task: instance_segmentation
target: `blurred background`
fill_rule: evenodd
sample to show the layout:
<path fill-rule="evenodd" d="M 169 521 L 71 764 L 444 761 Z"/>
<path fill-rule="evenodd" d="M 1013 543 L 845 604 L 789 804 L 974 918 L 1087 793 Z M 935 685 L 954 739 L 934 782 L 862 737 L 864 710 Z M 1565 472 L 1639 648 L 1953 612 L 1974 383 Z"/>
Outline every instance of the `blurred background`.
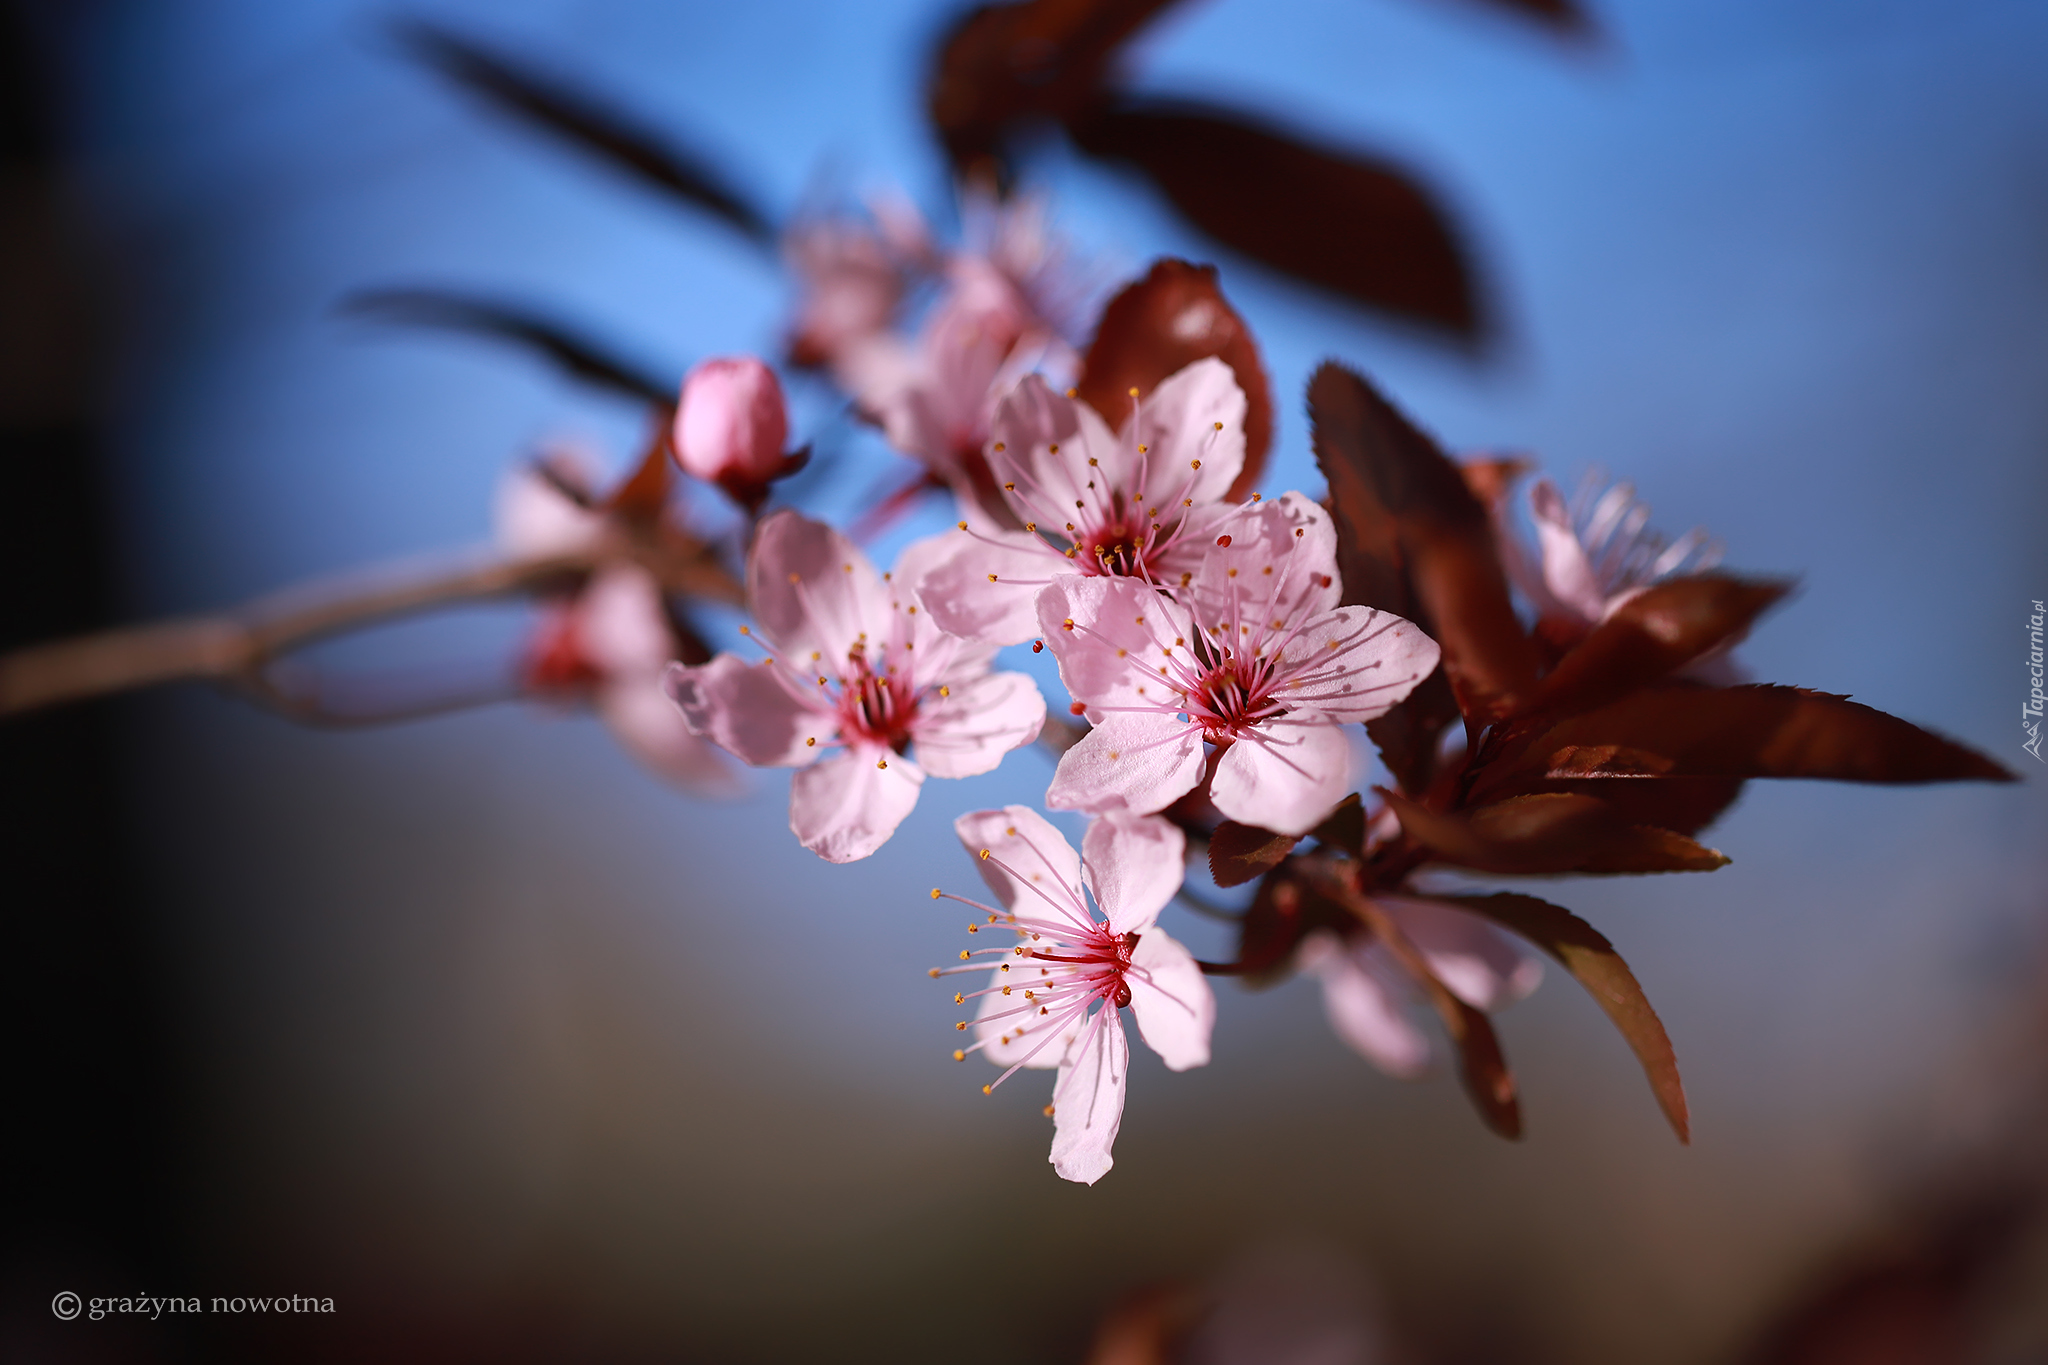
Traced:
<path fill-rule="evenodd" d="M 1051 759 L 1025 750 L 987 778 L 929 785 L 914 816 L 874 859 L 831 868 L 786 833 L 786 774 L 753 773 L 743 800 L 693 799 L 643 774 L 588 717 L 515 704 L 366 732 L 311 732 L 199 687 L 76 707 L 3 727 L 7 1232 L 0 1278 L 0 1356 L 27 1361 L 201 1359 L 1078 1361 L 1169 1319 L 1200 1360 L 1439 1361 L 2048 1360 L 2048 1241 L 2034 1219 L 2048 1106 L 2048 797 L 2020 738 L 2027 617 L 2048 581 L 2048 10 L 2024 0 L 1598 0 L 1588 37 L 1453 0 L 1204 0 L 1145 31 L 1128 67 L 1140 91 L 1223 102 L 1410 167 L 1454 217 L 1486 289 L 1493 339 L 1465 347 L 1309 289 L 1206 239 L 1142 182 L 1049 141 L 1024 169 L 1066 235 L 1115 282 L 1164 253 L 1211 261 L 1265 349 L 1279 425 L 1264 489 L 1319 491 L 1300 394 L 1325 356 L 1360 366 L 1453 448 L 1529 451 L 1568 487 L 1590 466 L 1633 479 L 1667 533 L 1709 527 L 1737 570 L 1798 576 L 1802 588 L 1743 648 L 1756 674 L 1856 698 L 1982 748 L 2028 784 L 1896 790 L 1758 782 L 1707 838 L 1735 861 L 1713 876 L 1578 881 L 1546 889 L 1616 941 L 1665 1017 L 1693 1099 L 1693 1146 L 1673 1142 L 1620 1038 L 1561 973 L 1499 1022 L 1525 1091 L 1526 1140 L 1490 1137 L 1447 1073 L 1408 1085 L 1381 1078 L 1330 1035 L 1312 983 L 1255 993 L 1222 981 L 1215 1064 L 1177 1077 L 1139 1058 L 1113 1174 L 1087 1189 L 1050 1173 L 1039 1079 L 996 1091 L 947 1059 L 954 1008 L 923 970 L 958 951 L 960 921 L 925 895 L 973 876 L 949 829 L 959 810 L 1041 797 Z M 668 377 L 707 355 L 781 350 L 790 289 L 773 259 L 717 223 L 492 111 L 409 56 L 392 21 L 425 17 L 592 90 L 700 151 L 779 218 L 820 193 L 896 186 L 948 223 L 951 181 L 922 102 L 933 46 L 961 11 L 946 3 L 251 0 L 13 2 L 6 35 L 4 643 L 229 604 L 305 577 L 486 541 L 498 478 L 545 442 L 576 440 L 621 470 L 645 439 L 644 416 L 499 347 L 345 317 L 336 303 L 363 287 L 421 283 L 540 303 Z M 326 1319 L 54 1320 L 50 1297 L 75 1293 L 332 1296 Z M 838 458 L 797 493 L 837 517 L 899 461 L 818 387 L 796 387 L 797 432 Z M 361 657 L 452 658 L 514 635 L 509 607 L 438 618 L 353 645 Z M 1215 927 L 1173 910 L 1166 923 L 1209 957 L 1228 952 Z M 932 505 L 880 546 L 944 524 Z"/>

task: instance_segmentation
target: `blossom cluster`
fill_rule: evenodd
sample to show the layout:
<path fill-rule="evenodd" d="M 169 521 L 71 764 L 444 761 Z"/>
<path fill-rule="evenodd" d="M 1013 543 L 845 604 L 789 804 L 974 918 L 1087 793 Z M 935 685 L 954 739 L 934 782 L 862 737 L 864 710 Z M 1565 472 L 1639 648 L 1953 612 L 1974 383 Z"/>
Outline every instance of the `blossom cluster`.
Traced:
<path fill-rule="evenodd" d="M 1038 740 L 1058 756 L 1040 804 L 961 813 L 953 825 L 990 898 L 930 892 L 974 908 L 978 943 L 931 976 L 959 980 L 956 1059 L 994 1063 L 989 1092 L 1022 1069 L 1053 1069 L 1051 1162 L 1060 1177 L 1092 1184 L 1111 1168 L 1129 1071 L 1126 1020 L 1175 1072 L 1210 1060 L 1217 972 L 1263 982 L 1296 971 L 1318 980 L 1335 1034 L 1390 1075 L 1421 1074 L 1435 1049 L 1417 1014 L 1438 1016 L 1483 1119 L 1509 1137 L 1521 1131 L 1515 1086 L 1487 1017 L 1538 986 L 1546 953 L 1586 986 L 1625 1034 L 1681 1140 L 1689 1121 L 1669 1039 L 1613 945 L 1567 910 L 1518 892 L 1483 892 L 1443 879 L 1446 871 L 1504 876 L 1705 871 L 1727 859 L 1693 840 L 1757 776 L 1919 781 L 2004 775 L 1971 751 L 1836 697 L 1746 684 L 1731 651 L 1785 586 L 1715 572 L 1721 549 L 1699 531 L 1666 542 L 1630 486 L 1591 478 L 1571 501 L 1542 478 L 1516 503 L 1520 461 L 1449 459 L 1357 374 L 1325 365 L 1307 395 L 1328 496 L 1258 492 L 1272 416 L 1255 344 L 1208 269 L 1166 260 L 1110 301 L 1081 349 L 1086 291 L 1035 203 L 970 202 L 968 245 L 946 250 L 914 212 L 885 199 L 864 214 L 800 220 L 785 240 L 800 292 L 789 357 L 798 373 L 825 376 L 918 472 L 845 531 L 773 501 L 778 483 L 804 466 L 775 369 L 759 357 L 718 357 L 692 369 L 646 461 L 609 494 L 561 454 L 519 472 L 503 493 L 500 535 L 516 553 L 590 560 L 548 597 L 524 665 L 530 691 L 590 702 L 643 762 L 698 790 L 732 784 L 739 763 L 792 769 L 788 824 L 798 844 L 833 864 L 868 858 L 895 834 L 934 778 L 984 775 Z M 705 646 L 663 575 L 717 557 L 667 496 L 676 471 L 724 493 L 747 527 L 743 574 L 730 595 L 749 615 L 734 651 Z M 1201 963 L 1158 923 L 1201 852 L 1218 887 L 1258 883 L 1236 922 L 1236 960 Z M 878 569 L 857 542 L 924 496 L 947 497 L 955 522 Z M 1000 665 L 1024 646 L 1051 653 L 1064 694 L 1051 709 L 1033 676 Z M 1079 851 L 1042 811 L 1069 812 L 1084 823 Z"/>

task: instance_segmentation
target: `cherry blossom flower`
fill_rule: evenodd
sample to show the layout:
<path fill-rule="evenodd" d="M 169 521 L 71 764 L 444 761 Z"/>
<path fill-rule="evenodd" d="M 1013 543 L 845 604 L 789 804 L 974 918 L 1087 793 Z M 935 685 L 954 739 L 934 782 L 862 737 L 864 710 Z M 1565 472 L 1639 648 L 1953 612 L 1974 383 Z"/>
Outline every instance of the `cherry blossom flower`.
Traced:
<path fill-rule="evenodd" d="M 1144 1041 L 1176 1072 L 1208 1063 L 1215 1012 L 1214 994 L 1189 951 L 1155 926 L 1156 917 L 1180 888 L 1184 873 L 1185 835 L 1166 820 L 1117 812 L 1090 823 L 1080 859 L 1057 829 L 1027 806 L 963 814 L 954 826 L 1002 908 L 935 890 L 932 895 L 962 902 L 987 915 L 968 930 L 1015 931 L 1015 945 L 961 952 L 963 966 L 932 970 L 933 977 L 992 970 L 986 988 L 955 993 L 955 1003 L 980 1000 L 975 1020 L 955 1027 L 974 1030 L 975 1042 L 954 1051 L 956 1061 L 980 1051 L 1005 1071 L 982 1089 L 987 1094 L 1022 1067 L 1059 1068 L 1047 1114 L 1056 1122 L 1050 1160 L 1060 1177 L 1091 1185 L 1109 1170 L 1123 1110 L 1129 1051 L 1120 1010 L 1129 1007 Z M 1082 892 L 1085 887 L 1099 913 L 1091 912 Z"/>
<path fill-rule="evenodd" d="M 1538 561 L 1533 565 L 1519 543 L 1511 540 L 1503 547 L 1518 584 L 1543 617 L 1579 636 L 1647 586 L 1672 576 L 1705 571 L 1719 562 L 1723 548 L 1698 527 L 1670 543 L 1648 528 L 1649 507 L 1635 498 L 1633 487 L 1625 482 L 1603 489 L 1599 476 L 1589 476 L 1569 506 L 1549 479 L 1540 480 L 1530 488 L 1530 505 L 1538 542 Z"/>
<path fill-rule="evenodd" d="M 667 688 L 691 728 L 751 765 L 799 767 L 792 784 L 791 827 L 801 843 L 832 863 L 862 859 L 881 847 L 912 808 L 926 776 L 965 777 L 992 770 L 1008 752 L 1035 739 L 1045 719 L 1044 700 L 1026 674 L 991 672 L 992 649 L 944 633 L 920 607 L 914 588 L 926 549 L 911 547 L 893 575 L 878 574 L 862 553 L 832 528 L 785 510 L 762 521 L 746 567 L 749 605 L 757 624 L 748 631 L 771 655 L 752 665 L 727 652 L 699 667 L 672 666 Z"/>
<path fill-rule="evenodd" d="M 1386 1073 L 1406 1079 L 1420 1074 L 1430 1062 L 1433 1047 L 1411 1017 L 1423 1001 L 1418 988 L 1384 946 L 1365 934 L 1341 936 L 1319 929 L 1304 939 L 1295 958 L 1299 969 L 1320 978 L 1327 1017 L 1338 1037 Z M 1493 1012 L 1529 995 L 1542 982 L 1543 962 L 1519 942 L 1477 916 L 1441 902 L 1382 896 L 1374 899 L 1420 953 L 1446 989 L 1473 1008 Z"/>
<path fill-rule="evenodd" d="M 913 341 L 885 332 L 845 346 L 834 366 L 834 376 L 864 414 L 882 428 L 893 448 L 923 463 L 933 479 L 951 488 L 962 503 L 999 518 L 1005 516 L 985 454 L 997 399 L 1025 374 L 1036 368 L 1072 369 L 1072 352 L 1035 315 L 1013 282 L 983 259 L 963 257 L 951 263 L 948 288 Z"/>
<path fill-rule="evenodd" d="M 1305 835 L 1351 788 L 1351 749 L 1342 724 L 1373 719 L 1407 695 L 1437 665 L 1439 647 L 1412 622 L 1369 607 L 1338 605 L 1334 532 L 1325 511 L 1296 492 L 1247 511 L 1211 545 L 1178 601 L 1134 578 L 1068 576 L 1056 580 L 1038 596 L 1038 615 L 1067 687 L 1094 728 L 1062 757 L 1047 796 L 1048 807 L 1156 812 L 1208 779 L 1210 800 L 1231 819 L 1283 833 Z"/>
<path fill-rule="evenodd" d="M 625 750 L 654 773 L 700 794 L 732 794 L 741 788 L 736 775 L 717 747 L 693 734 L 663 694 L 660 679 L 679 647 L 656 579 L 644 569 L 623 560 L 603 564 L 574 590 L 545 599 L 520 664 L 524 688 L 540 696 L 587 701 Z M 589 462 L 574 452 L 560 451 L 510 474 L 501 485 L 496 511 L 499 541 L 508 551 L 525 556 L 571 555 L 598 549 L 610 532 L 606 515 L 595 506 Z"/>
<path fill-rule="evenodd" d="M 764 485 L 783 470 L 789 425 L 782 390 L 773 371 L 755 357 L 708 359 L 693 368 L 683 382 L 673 426 L 673 445 L 680 466 L 695 478 L 714 484 Z"/>
<path fill-rule="evenodd" d="M 953 550 L 926 581 L 926 597 L 943 627 L 1001 644 L 1019 643 L 1036 632 L 1035 598 L 1048 581 L 1074 575 L 1128 578 L 1175 588 L 1187 585 L 1217 535 L 1240 509 L 1222 501 L 1243 466 L 1245 397 L 1225 363 L 1209 357 L 1174 373 L 1138 405 L 1115 436 L 1091 407 L 1055 392 L 1037 375 L 1026 377 L 996 408 L 988 459 L 1018 530 L 1008 530 L 970 512 L 953 537 Z"/>
<path fill-rule="evenodd" d="M 923 217 L 901 196 L 877 196 L 869 202 L 867 215 L 815 214 L 799 218 L 784 235 L 784 257 L 801 290 L 790 342 L 791 361 L 802 366 L 830 365 L 851 345 L 887 331 L 912 286 L 937 265 L 938 258 Z"/>

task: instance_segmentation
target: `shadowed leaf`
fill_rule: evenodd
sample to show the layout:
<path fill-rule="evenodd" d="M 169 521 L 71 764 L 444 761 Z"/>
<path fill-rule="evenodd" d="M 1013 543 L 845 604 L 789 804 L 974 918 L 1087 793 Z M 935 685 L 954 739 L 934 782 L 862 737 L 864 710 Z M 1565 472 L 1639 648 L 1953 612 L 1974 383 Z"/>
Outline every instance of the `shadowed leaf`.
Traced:
<path fill-rule="evenodd" d="M 1568 873 L 1621 874 L 1714 870 L 1730 861 L 1724 856 L 1668 829 L 1630 824 L 1598 798 L 1571 793 L 1522 796 L 1464 813 L 1434 812 L 1396 793 L 1382 790 L 1407 834 L 1445 863 L 1512 876 Z"/>
<path fill-rule="evenodd" d="M 1309 835 L 1323 845 L 1344 850 L 1356 856 L 1362 852 L 1366 827 L 1362 797 L 1357 793 L 1351 793 Z"/>
<path fill-rule="evenodd" d="M 1445 903 L 1488 917 L 1552 955 L 1583 985 L 1618 1028 L 1640 1062 L 1661 1109 L 1682 1143 L 1689 1143 L 1689 1111 L 1672 1045 L 1661 1022 L 1629 968 L 1607 939 L 1573 913 L 1534 897 L 1509 892 L 1490 895 L 1436 898 Z"/>
<path fill-rule="evenodd" d="M 679 384 L 660 381 L 552 320 L 505 305 L 426 289 L 400 289 L 359 293 L 344 299 L 339 308 L 345 313 L 394 323 L 466 332 L 507 341 L 543 357 L 574 377 L 658 407 L 673 407 Z"/>
<path fill-rule="evenodd" d="M 1710 651 L 1742 639 L 1755 619 L 1789 591 L 1790 584 L 1704 573 L 1658 583 L 1629 599 L 1591 630 L 1534 689 L 1525 705 L 1530 712 L 1583 712 L 1608 703 L 1644 685 L 1661 680 Z"/>
<path fill-rule="evenodd" d="M 1317 459 L 1329 483 L 1346 602 L 1378 606 L 1414 620 L 1442 646 L 1444 668 L 1464 715 L 1480 723 L 1514 711 L 1535 683 L 1535 651 L 1516 617 L 1486 511 L 1469 490 L 1460 469 L 1363 378 L 1333 363 L 1324 363 L 1310 382 L 1309 401 Z"/>
<path fill-rule="evenodd" d="M 1297 837 L 1284 835 L 1226 820 L 1214 830 L 1209 840 L 1209 862 L 1212 876 L 1218 886 L 1226 887 L 1240 885 L 1262 875 L 1281 862 L 1299 841 Z"/>
<path fill-rule="evenodd" d="M 765 215 L 724 179 L 707 161 L 686 151 L 596 99 L 437 26 L 409 19 L 396 25 L 399 38 L 413 53 L 456 83 L 480 95 L 498 107 L 538 125 L 712 215 L 761 245 L 774 247 L 777 233 Z"/>
<path fill-rule="evenodd" d="M 1354 913 L 1420 987 L 1438 1015 L 1460 1056 L 1461 1076 L 1466 1090 L 1488 1127 L 1503 1137 L 1518 1139 L 1522 1131 L 1516 1083 L 1506 1063 L 1496 1035 L 1486 1014 L 1457 997 L 1433 972 L 1426 959 L 1392 919 L 1371 900 L 1345 888 L 1341 901 Z"/>
<path fill-rule="evenodd" d="M 1307 143 L 1233 111 L 1204 105 L 1125 99 L 1088 110 L 1067 124 L 1076 143 L 1091 155 L 1128 164 L 1149 178 L 1188 219 L 1218 241 L 1290 276 L 1363 304 L 1441 328 L 1471 342 L 1486 331 L 1477 285 L 1446 214 L 1408 173 L 1385 163 Z"/>
<path fill-rule="evenodd" d="M 1473 799 L 1528 789 L 1527 784 L 1549 780 L 1646 777 L 1803 778 L 1901 784 L 1967 780 L 2012 781 L 2015 775 L 1987 757 L 1895 717 L 1837 696 L 1785 686 L 1757 685 L 1717 688 L 1668 683 L 1646 688 L 1598 710 L 1556 721 L 1538 721 L 1504 738 L 1497 756 L 1475 775 Z"/>
<path fill-rule="evenodd" d="M 1272 441 L 1274 407 L 1257 345 L 1245 323 L 1220 292 L 1215 268 L 1168 258 L 1156 261 L 1145 277 L 1124 289 L 1106 307 L 1084 361 L 1076 393 L 1116 429 L 1132 411 L 1131 389 L 1147 395 L 1163 380 L 1195 361 L 1214 355 L 1228 364 L 1247 399 L 1244 468 L 1227 494 L 1233 500 L 1245 498 L 1257 484 Z"/>
<path fill-rule="evenodd" d="M 1459 718 L 1458 706 L 1442 667 L 1434 669 L 1414 691 L 1381 716 L 1365 723 L 1367 732 L 1401 790 L 1417 797 L 1427 791 L 1438 770 L 1440 744 L 1444 731 Z"/>
<path fill-rule="evenodd" d="M 1063 121 L 1099 100 L 1119 48 L 1149 20 L 1176 0 L 1027 0 L 1023 3 L 985 5 L 967 12 L 945 35 L 938 47 L 927 93 L 927 112 L 957 174 L 1007 182 L 1006 144 L 1018 130 L 1034 122 Z"/>
<path fill-rule="evenodd" d="M 1742 779 L 1721 777 L 1699 778 L 1662 778 L 1652 781 L 1629 779 L 1598 779 L 1536 783 L 1536 792 L 1570 792 L 1596 797 L 1612 807 L 1628 823 L 1655 826 L 1686 835 L 1695 834 L 1719 817 L 1738 797 L 1744 784 Z"/>

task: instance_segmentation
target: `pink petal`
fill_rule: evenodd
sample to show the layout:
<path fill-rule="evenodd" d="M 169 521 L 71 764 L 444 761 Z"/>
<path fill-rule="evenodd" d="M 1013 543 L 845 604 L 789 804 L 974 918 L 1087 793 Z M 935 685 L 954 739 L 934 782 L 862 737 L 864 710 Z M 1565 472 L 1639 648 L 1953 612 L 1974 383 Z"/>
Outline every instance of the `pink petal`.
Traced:
<path fill-rule="evenodd" d="M 915 764 L 897 755 L 881 756 L 868 749 L 845 752 L 798 772 L 792 780 L 790 824 L 800 843 L 831 863 L 844 863 L 866 858 L 884 844 L 915 805 L 924 776 Z"/>
<path fill-rule="evenodd" d="M 1047 709 L 1035 683 L 1027 674 L 1005 672 L 985 674 L 976 680 L 950 689 L 950 697 L 923 701 L 911 732 L 919 763 L 930 775 L 945 778 L 969 777 L 994 770 L 1005 754 L 1036 739 L 1044 723 Z"/>
<path fill-rule="evenodd" d="M 1206 761 L 1201 730 L 1169 715 L 1147 714 L 1109 715 L 1061 758 L 1045 798 L 1048 808 L 1102 812 L 1122 809 L 1146 815 L 1161 810 L 1200 783 Z"/>
<path fill-rule="evenodd" d="M 1220 501 L 1243 468 L 1245 397 L 1226 363 L 1211 357 L 1199 360 L 1168 377 L 1151 393 L 1143 396 L 1135 417 L 1136 431 L 1129 422 L 1116 445 L 1132 451 L 1139 442 L 1147 445 L 1146 478 L 1151 486 L 1141 489 L 1149 506 L 1179 506 L 1186 498 L 1198 505 Z"/>
<path fill-rule="evenodd" d="M 954 634 L 1001 645 L 1017 644 L 1031 638 L 1039 627 L 1034 601 L 1050 576 L 1069 571 L 1065 559 L 1042 540 L 1021 532 L 954 532 L 947 555 L 922 578 L 919 593 L 938 626 Z"/>
<path fill-rule="evenodd" d="M 1054 1088 L 1055 1135 L 1049 1160 L 1063 1179 L 1091 1185 L 1107 1173 L 1113 1164 L 1111 1148 L 1120 1126 L 1126 1087 L 1128 1048 L 1118 1011 L 1106 1007 L 1097 1011 L 1074 1046 L 1072 1059 L 1061 1067 Z"/>
<path fill-rule="evenodd" d="M 1058 661 L 1060 675 L 1072 696 L 1089 708 L 1090 722 L 1102 724 L 1102 707 L 1168 705 L 1174 701 L 1184 672 L 1174 659 L 1186 661 L 1195 626 L 1185 610 L 1149 586 L 1131 579 L 1075 576 L 1057 580 L 1041 591 L 1036 603 L 1042 635 Z"/>
<path fill-rule="evenodd" d="M 1334 1033 L 1351 1047 L 1386 1073 L 1404 1079 L 1420 1075 L 1430 1061 L 1431 1047 L 1427 1037 L 1413 1023 L 1404 1009 L 1399 989 L 1391 986 L 1374 964 L 1348 948 L 1334 935 L 1320 930 L 1304 939 L 1298 957 L 1299 968 L 1320 978 L 1326 1013 Z"/>
<path fill-rule="evenodd" d="M 1475 1008 L 1488 1011 L 1499 1009 L 1530 994 L 1540 984 L 1545 967 L 1536 953 L 1481 918 L 1456 907 L 1426 900 L 1379 898 L 1380 904 L 1421 952 L 1438 978 L 1459 998 Z"/>
<path fill-rule="evenodd" d="M 1570 519 L 1569 511 L 1554 484 L 1544 478 L 1531 488 L 1530 501 L 1541 554 L 1544 585 L 1559 604 L 1589 625 L 1601 619 L 1606 597 Z"/>
<path fill-rule="evenodd" d="M 704 795 L 738 795 L 745 785 L 714 744 L 691 733 L 681 712 L 664 692 L 658 676 L 647 674 L 606 683 L 598 690 L 595 701 L 598 713 L 621 746 L 648 769 L 685 789 Z"/>
<path fill-rule="evenodd" d="M 997 404 L 991 427 L 990 463 L 1000 482 L 1017 482 L 1018 488 L 1009 500 L 1024 520 L 1060 518 L 1046 529 L 1053 530 L 1067 519 L 1066 507 L 1084 494 L 1091 459 L 1097 461 L 1093 476 L 1113 487 L 1128 487 L 1136 450 L 1123 446 L 1093 409 L 1052 390 L 1040 375 L 1027 376 Z"/>
<path fill-rule="evenodd" d="M 1035 892 L 1004 869 L 1012 869 L 1064 906 L 1071 902 L 1078 905 L 1082 887 L 1080 861 L 1063 834 L 1034 809 L 1020 805 L 972 812 L 956 818 L 954 830 L 974 862 L 1001 907 L 1042 918 L 1059 913 Z M 981 850 L 991 851 L 993 859 L 980 859 Z"/>
<path fill-rule="evenodd" d="M 666 692 L 679 708 L 691 733 L 706 737 L 749 764 L 757 766 L 799 766 L 817 757 L 821 750 L 805 742 L 814 738 L 822 744 L 832 738 L 837 723 L 830 715 L 820 715 L 791 693 L 777 669 L 765 663 L 750 666 L 732 654 L 721 654 L 704 666 L 671 665 L 661 678 Z"/>
<path fill-rule="evenodd" d="M 1013 958 L 997 966 L 988 978 L 993 992 L 980 998 L 974 1030 L 985 1059 L 1004 1070 L 1019 1064 L 1029 1069 L 1051 1069 L 1063 1065 L 1089 1021 L 1084 1017 L 1070 1017 L 1063 1013 L 1037 1014 L 1044 1006 L 1026 1000 L 1023 992 L 1043 986 L 1054 978 L 1044 964 Z M 1048 1037 L 1047 1029 L 1058 1027 L 1059 1037 Z M 1000 993 L 1003 986 L 1011 987 L 1009 996 Z"/>
<path fill-rule="evenodd" d="M 1337 569 L 1335 530 L 1326 511 L 1295 491 L 1248 509 L 1236 509 L 1205 542 L 1202 564 L 1189 590 L 1197 618 L 1205 624 L 1248 624 L 1254 632 L 1278 619 L 1291 624 L 1334 610 L 1343 592 Z"/>
<path fill-rule="evenodd" d="M 892 597 L 866 556 L 833 528 L 784 509 L 761 521 L 748 557 L 747 575 L 750 611 L 791 665 L 801 669 L 821 664 L 820 672 L 836 673 L 863 638 L 872 646 L 888 637 Z"/>
<path fill-rule="evenodd" d="M 675 644 L 658 583 L 650 572 L 634 564 L 612 563 L 597 572 L 576 601 L 579 638 L 590 661 L 607 675 L 655 680 L 675 654 Z"/>
<path fill-rule="evenodd" d="M 1411 621 L 1367 607 L 1346 606 L 1307 623 L 1281 651 L 1281 668 L 1286 680 L 1276 696 L 1292 708 L 1345 722 L 1365 721 L 1381 715 L 1405 697 L 1438 665 L 1440 646 Z"/>
<path fill-rule="evenodd" d="M 1186 864 L 1186 836 L 1181 829 L 1163 818 L 1113 811 L 1092 822 L 1083 838 L 1083 871 L 1099 910 L 1118 934 L 1146 931 L 1182 885 Z"/>
<path fill-rule="evenodd" d="M 774 372 L 754 356 L 711 358 L 693 367 L 683 381 L 672 433 L 673 445 L 682 468 L 696 478 L 712 483 L 728 477 L 755 484 L 767 482 L 783 464 L 788 436 L 788 419 L 782 391 Z"/>
<path fill-rule="evenodd" d="M 604 514 L 580 505 L 535 466 L 521 464 L 500 481 L 494 512 L 495 531 L 498 542 L 508 551 L 521 557 L 579 553 L 591 547 L 605 532 Z M 593 488 L 596 477 L 589 460 L 574 452 L 558 452 L 549 458 L 559 477 L 573 486 Z"/>
<path fill-rule="evenodd" d="M 1132 968 L 1125 978 L 1131 992 L 1131 1006 L 1143 1040 L 1176 1072 L 1207 1064 L 1216 1010 L 1214 993 L 1190 951 L 1162 931 L 1152 927 L 1143 932 L 1133 952 Z"/>
<path fill-rule="evenodd" d="M 1236 739 L 1218 763 L 1210 791 L 1215 807 L 1233 820 L 1286 834 L 1304 835 L 1318 823 L 1353 789 L 1351 745 L 1338 724 L 1288 716 L 1259 726 L 1253 733 Z"/>

